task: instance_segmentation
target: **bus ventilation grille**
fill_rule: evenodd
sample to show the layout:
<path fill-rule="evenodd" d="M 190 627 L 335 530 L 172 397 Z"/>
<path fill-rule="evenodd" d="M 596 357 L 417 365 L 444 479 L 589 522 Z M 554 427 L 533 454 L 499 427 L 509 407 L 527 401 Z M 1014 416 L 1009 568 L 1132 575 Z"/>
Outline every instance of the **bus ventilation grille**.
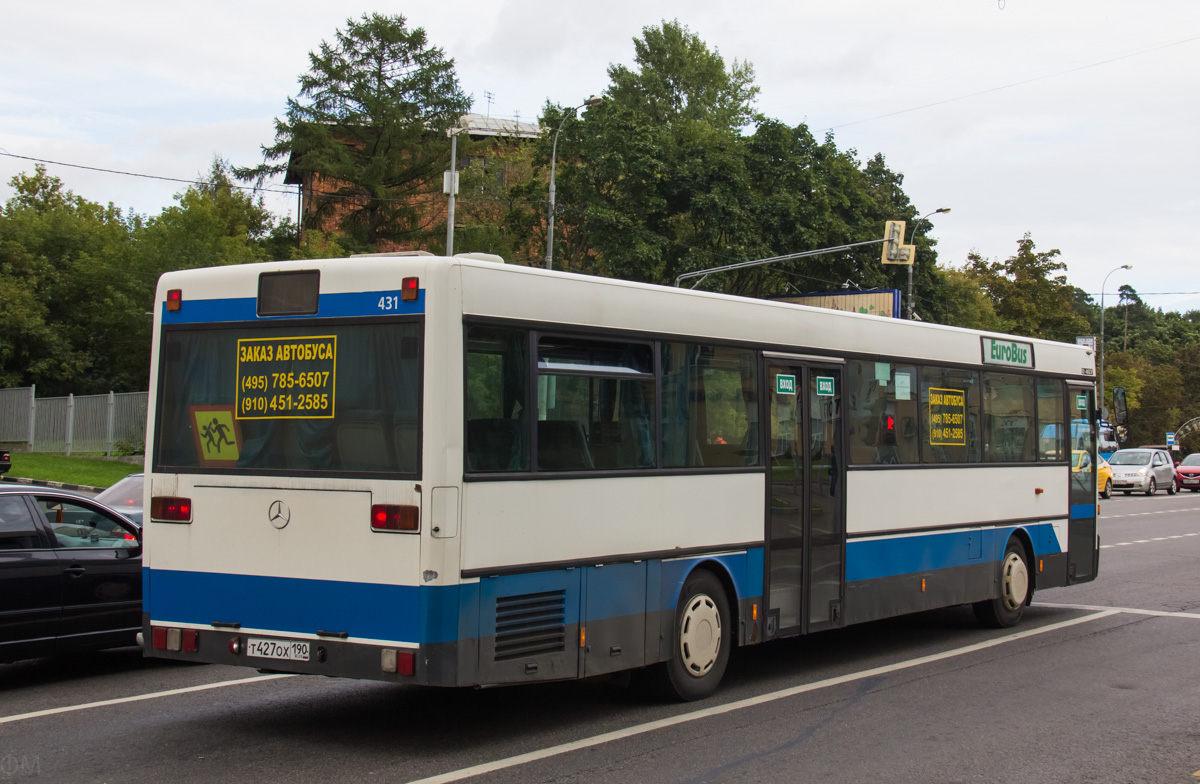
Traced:
<path fill-rule="evenodd" d="M 495 661 L 502 661 L 550 653 L 565 651 L 565 594 L 562 590 L 498 598 L 496 608 L 496 628 Z"/>

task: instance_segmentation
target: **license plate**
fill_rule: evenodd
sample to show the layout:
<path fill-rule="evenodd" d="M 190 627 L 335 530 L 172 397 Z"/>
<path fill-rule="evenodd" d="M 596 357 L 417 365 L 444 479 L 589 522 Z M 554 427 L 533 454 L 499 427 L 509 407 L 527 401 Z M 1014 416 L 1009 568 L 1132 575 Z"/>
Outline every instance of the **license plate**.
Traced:
<path fill-rule="evenodd" d="M 1186 478 L 1182 480 L 1184 484 L 1195 484 L 1200 483 L 1200 479 L 1192 478 Z"/>
<path fill-rule="evenodd" d="M 306 641 L 278 640 L 255 638 L 248 638 L 246 651 L 247 655 L 265 658 L 308 662 L 310 657 L 310 644 Z"/>

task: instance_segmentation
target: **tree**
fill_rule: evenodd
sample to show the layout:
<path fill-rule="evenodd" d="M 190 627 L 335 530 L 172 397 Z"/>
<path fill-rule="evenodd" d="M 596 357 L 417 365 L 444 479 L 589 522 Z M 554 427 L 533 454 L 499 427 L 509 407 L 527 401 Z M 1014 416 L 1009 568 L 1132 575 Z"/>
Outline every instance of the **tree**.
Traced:
<path fill-rule="evenodd" d="M 111 389 L 146 388 L 149 325 L 144 306 L 137 298 L 137 275 L 130 262 L 134 221 L 127 221 L 113 204 L 105 206 L 77 197 L 39 164 L 33 175 L 17 174 L 10 182 L 15 192 L 0 215 L 0 312 L 5 313 L 5 327 L 0 332 L 0 386 L 38 385 L 40 394 L 105 392 Z M 144 356 L 137 351 L 140 333 L 147 347 Z"/>
<path fill-rule="evenodd" d="M 1075 289 L 1067 284 L 1065 276 L 1058 273 L 1066 269 L 1065 264 L 1057 259 L 1061 252 L 1056 249 L 1039 253 L 1030 235 L 1026 234 L 1018 243 L 1017 254 L 1002 262 L 991 261 L 974 252 L 968 255 L 967 273 L 989 297 L 1003 331 L 1026 336 L 1071 342 L 1090 328 L 1087 320 L 1074 310 Z"/>
<path fill-rule="evenodd" d="M 752 105 L 758 93 L 750 63 L 727 62 L 678 21 L 645 28 L 642 37 L 634 40 L 635 66 L 610 65 L 606 101 L 577 115 L 549 105 L 542 119 L 543 128 L 562 128 L 558 144 L 555 264 L 557 268 L 669 285 L 681 274 L 744 261 L 857 242 L 881 236 L 884 220 L 916 214 L 900 186 L 903 177 L 889 170 L 881 154 L 861 165 L 854 150 L 839 151 L 831 135 L 817 141 L 805 125 L 794 127 L 761 116 Z M 878 245 L 863 250 L 723 273 L 692 284 L 708 289 L 753 296 L 831 289 L 850 277 L 859 286 L 900 285 L 907 270 L 880 267 Z M 546 186 L 538 179 L 518 189 L 527 202 L 541 201 Z M 553 133 L 538 144 L 535 165 L 548 168 Z M 928 290 L 940 285 L 940 278 L 925 276 Z M 933 253 L 927 252 L 921 262 L 932 264 Z M 923 252 L 932 244 L 922 239 Z"/>
<path fill-rule="evenodd" d="M 996 314 L 991 300 L 970 274 L 963 270 L 952 268 L 942 269 L 944 285 L 944 294 L 943 323 L 964 328 L 994 331 L 1002 330 L 1001 320 Z"/>
<path fill-rule="evenodd" d="M 453 63 L 440 48 L 428 46 L 425 29 L 407 27 L 405 17 L 374 14 L 347 20 L 345 29 L 337 31 L 334 43 L 322 42 L 318 51 L 309 53 L 310 70 L 299 77 L 299 99 L 289 98 L 284 119 L 277 119 L 275 144 L 263 147 L 264 163 L 258 167 L 235 170 L 239 178 L 259 181 L 284 171 L 316 178 L 312 227 L 335 225 L 351 245 L 375 248 L 381 243 L 421 242 L 433 226 L 423 201 L 441 191 L 441 172 L 448 166 L 449 148 L 445 132 L 471 106 L 471 100 L 459 87 Z"/>

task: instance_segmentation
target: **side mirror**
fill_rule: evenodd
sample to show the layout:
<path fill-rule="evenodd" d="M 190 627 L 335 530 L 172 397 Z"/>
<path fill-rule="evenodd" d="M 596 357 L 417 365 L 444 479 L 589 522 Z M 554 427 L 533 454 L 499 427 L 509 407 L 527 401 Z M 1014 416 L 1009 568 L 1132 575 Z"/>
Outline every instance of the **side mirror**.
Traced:
<path fill-rule="evenodd" d="M 1124 387 L 1119 386 L 1113 388 L 1113 424 L 1124 427 L 1127 423 L 1127 414 L 1126 391 Z"/>

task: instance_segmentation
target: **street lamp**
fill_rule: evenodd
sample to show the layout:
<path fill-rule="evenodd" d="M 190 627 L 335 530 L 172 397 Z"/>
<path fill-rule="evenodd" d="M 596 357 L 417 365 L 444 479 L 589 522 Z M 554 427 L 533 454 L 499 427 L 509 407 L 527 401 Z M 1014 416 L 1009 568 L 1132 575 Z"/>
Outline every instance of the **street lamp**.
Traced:
<path fill-rule="evenodd" d="M 591 96 L 582 104 L 565 111 L 555 134 L 552 147 L 551 166 L 551 174 L 549 186 L 549 199 L 548 232 L 545 264 L 547 270 L 552 269 L 552 262 L 555 208 L 555 176 L 556 150 L 558 137 L 569 114 L 585 107 L 595 106 L 603 102 L 603 96 Z"/>
<path fill-rule="evenodd" d="M 1118 267 L 1110 271 L 1103 280 L 1101 290 L 1100 336 L 1099 362 L 1100 366 L 1099 375 L 1099 404 L 1102 419 L 1107 419 L 1104 402 L 1104 346 L 1105 342 L 1104 319 L 1105 315 L 1104 300 L 1104 291 L 1107 280 L 1109 276 L 1119 270 L 1131 270 L 1131 265 L 1126 264 Z"/>
<path fill-rule="evenodd" d="M 908 265 L 908 319 L 912 321 L 914 312 L 913 291 L 913 268 L 915 265 L 915 256 L 911 264 Z M 952 209 L 948 207 L 943 207 L 935 210 L 917 219 L 914 223 L 909 245 L 914 245 L 918 222 L 934 214 L 949 213 Z"/>

